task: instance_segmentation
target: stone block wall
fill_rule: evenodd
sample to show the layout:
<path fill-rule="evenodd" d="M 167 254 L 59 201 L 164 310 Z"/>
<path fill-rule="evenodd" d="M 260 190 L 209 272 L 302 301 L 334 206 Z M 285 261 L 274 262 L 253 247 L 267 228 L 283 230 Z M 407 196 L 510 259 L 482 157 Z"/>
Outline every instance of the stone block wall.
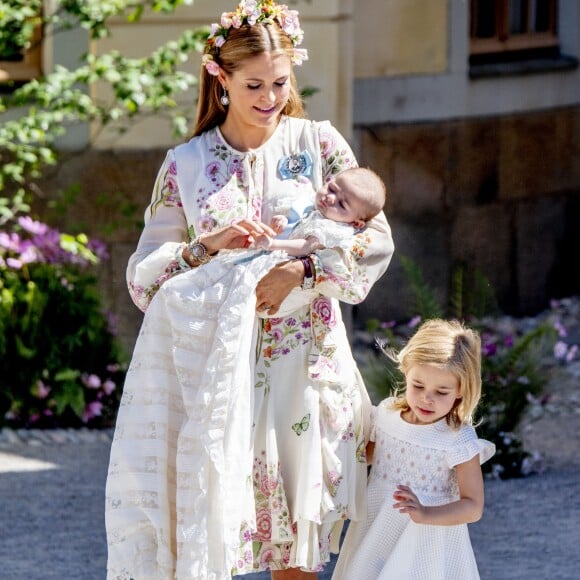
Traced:
<path fill-rule="evenodd" d="M 495 291 L 501 308 L 509 314 L 528 314 L 544 309 L 550 298 L 580 293 L 580 261 L 577 256 L 580 238 L 580 107 L 529 115 L 404 125 L 356 126 L 356 147 L 360 164 L 374 168 L 385 179 L 390 193 L 385 210 L 392 227 L 397 251 L 390 267 L 364 303 L 348 310 L 351 325 L 362 327 L 367 318 L 406 320 L 415 314 L 412 298 L 398 256 L 407 255 L 419 264 L 425 277 L 442 303 L 447 301 L 453 267 L 463 261 L 472 270 L 480 270 Z M 67 155 L 42 185 L 48 196 L 77 183 L 81 191 L 63 219 L 62 227 L 70 230 L 72 224 L 107 242 L 112 258 L 101 267 L 100 282 L 105 303 L 118 316 L 121 340 L 130 353 L 143 315 L 129 299 L 125 282 L 125 263 L 137 244 L 144 210 L 149 201 L 155 176 L 166 150 L 122 151 L 88 151 Z"/>
<path fill-rule="evenodd" d="M 580 262 L 575 255 L 580 247 L 580 108 L 575 107 L 530 114 L 402 125 L 387 124 L 355 127 L 360 163 L 376 169 L 387 182 L 389 193 L 385 211 L 393 229 L 396 251 L 393 263 L 382 280 L 378 283 L 365 303 L 354 308 L 354 322 L 359 325 L 365 318 L 377 316 L 382 319 L 403 319 L 413 314 L 408 285 L 397 257 L 404 254 L 419 264 L 428 282 L 445 303 L 449 297 L 450 275 L 456 264 L 465 263 L 471 272 L 478 271 L 487 278 L 503 311 L 515 315 L 534 313 L 546 307 L 550 298 L 580 293 Z"/>

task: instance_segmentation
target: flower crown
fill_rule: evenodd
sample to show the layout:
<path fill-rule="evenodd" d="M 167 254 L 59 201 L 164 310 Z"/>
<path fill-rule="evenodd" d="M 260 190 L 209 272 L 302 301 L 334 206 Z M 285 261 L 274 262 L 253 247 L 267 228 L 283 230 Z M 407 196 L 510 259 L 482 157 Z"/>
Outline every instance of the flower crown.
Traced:
<path fill-rule="evenodd" d="M 277 22 L 285 33 L 289 36 L 294 46 L 292 62 L 297 65 L 301 65 L 303 61 L 308 59 L 307 49 L 295 48 L 302 42 L 304 33 L 300 27 L 297 10 L 291 10 L 285 5 L 276 3 L 272 0 L 241 0 L 234 12 L 223 12 L 219 23 L 211 24 L 211 31 L 207 42 L 206 51 L 202 58 L 202 63 L 210 75 L 217 76 L 219 72 L 219 66 L 210 51 L 217 52 L 226 41 L 231 28 L 238 29 L 245 24 L 252 26 L 259 23 L 272 23 Z"/>

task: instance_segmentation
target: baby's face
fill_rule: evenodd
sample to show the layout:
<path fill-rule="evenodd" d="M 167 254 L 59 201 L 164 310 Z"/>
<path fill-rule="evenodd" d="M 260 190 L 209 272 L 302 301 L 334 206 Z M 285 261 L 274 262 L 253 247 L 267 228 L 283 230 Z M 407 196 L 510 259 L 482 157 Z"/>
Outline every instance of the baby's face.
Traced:
<path fill-rule="evenodd" d="M 338 222 L 349 223 L 361 228 L 364 222 L 360 217 L 365 214 L 365 203 L 360 193 L 353 188 L 353 184 L 346 174 L 343 173 L 327 183 L 320 189 L 316 192 L 315 201 L 316 209 L 327 218 Z"/>

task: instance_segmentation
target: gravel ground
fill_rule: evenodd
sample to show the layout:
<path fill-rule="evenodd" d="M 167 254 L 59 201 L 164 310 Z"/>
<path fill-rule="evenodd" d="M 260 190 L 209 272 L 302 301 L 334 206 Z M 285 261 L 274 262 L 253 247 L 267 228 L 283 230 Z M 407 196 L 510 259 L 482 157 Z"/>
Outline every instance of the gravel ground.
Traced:
<path fill-rule="evenodd" d="M 111 432 L 65 432 L 43 433 L 2 431 L 0 435 L 0 578 L 6 580 L 105 580 L 106 544 L 104 528 L 104 492 Z M 547 467 L 543 473 L 520 479 L 486 481 L 486 511 L 481 521 L 470 526 L 472 541 L 483 580 L 571 580 L 580 577 L 580 419 L 580 361 L 554 373 L 554 378 L 544 391 L 549 395 L 547 403 L 533 405 L 520 426 L 526 449 L 540 451 Z M 268 580 L 268 573 L 245 576 L 250 580 Z M 318 580 L 329 580 L 333 569 L 330 565 Z"/>
<path fill-rule="evenodd" d="M 106 554 L 103 511 L 105 483 L 109 444 L 103 441 L 85 442 L 33 446 L 23 443 L 0 446 L 0 576 L 6 580 L 101 580 L 105 578 Z M 470 527 L 472 539 L 482 578 L 491 580 L 532 579 L 571 579 L 579 577 L 580 555 L 578 548 L 580 541 L 580 460 L 574 464 L 552 466 L 543 474 L 522 479 L 503 481 L 495 480 L 486 482 L 486 511 L 482 520 Z M 270 578 L 266 573 L 246 577 L 253 580 Z M 319 580 L 331 578 L 329 569 Z"/>

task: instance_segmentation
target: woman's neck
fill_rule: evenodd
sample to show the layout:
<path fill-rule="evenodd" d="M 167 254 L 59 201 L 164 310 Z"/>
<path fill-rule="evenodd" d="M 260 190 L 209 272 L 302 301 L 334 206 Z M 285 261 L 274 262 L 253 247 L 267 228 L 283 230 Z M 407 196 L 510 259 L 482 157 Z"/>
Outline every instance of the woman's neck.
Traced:
<path fill-rule="evenodd" d="M 280 117 L 277 123 L 263 127 L 243 125 L 228 117 L 220 127 L 221 134 L 230 146 L 239 151 L 249 151 L 261 147 L 272 136 L 276 129 L 280 120 Z"/>

